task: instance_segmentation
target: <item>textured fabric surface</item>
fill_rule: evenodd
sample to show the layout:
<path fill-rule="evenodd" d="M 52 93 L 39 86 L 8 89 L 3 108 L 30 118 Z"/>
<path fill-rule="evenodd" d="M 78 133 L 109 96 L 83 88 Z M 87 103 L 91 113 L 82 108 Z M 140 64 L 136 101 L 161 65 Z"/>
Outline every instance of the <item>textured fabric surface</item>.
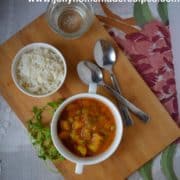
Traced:
<path fill-rule="evenodd" d="M 12 111 L 3 98 L 0 95 L 0 180 L 36 180 L 34 179 L 41 180 L 59 180 L 64 178 L 58 173 L 54 173 L 48 170 L 48 169 L 44 162 L 38 158 L 37 154 L 31 143 L 30 138 L 27 133 L 27 130 L 23 126 L 16 116 Z M 56 172 L 56 170 L 51 162 L 48 162 L 48 167 Z"/>
<path fill-rule="evenodd" d="M 171 42 L 169 28 L 160 22 L 158 21 L 154 21 L 144 26 L 143 31 L 135 33 L 126 35 L 124 39 L 119 37 L 115 35 L 115 33 L 111 31 L 110 33 L 120 47 L 123 48 L 126 53 L 134 66 L 151 89 L 156 95 L 178 125 L 180 125 L 180 119 L 178 109 L 177 96 L 175 79 L 173 59 L 172 51 L 171 46 Z"/>

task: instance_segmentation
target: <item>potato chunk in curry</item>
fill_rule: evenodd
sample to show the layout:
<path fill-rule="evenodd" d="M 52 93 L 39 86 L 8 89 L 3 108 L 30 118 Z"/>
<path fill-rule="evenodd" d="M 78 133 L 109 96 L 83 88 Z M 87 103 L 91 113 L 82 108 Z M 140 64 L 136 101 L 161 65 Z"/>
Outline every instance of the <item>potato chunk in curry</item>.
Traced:
<path fill-rule="evenodd" d="M 100 146 L 103 141 L 103 137 L 98 134 L 99 133 L 94 133 L 91 140 L 90 145 L 89 143 L 88 148 L 93 152 L 97 152 L 97 150 L 98 150 Z"/>
<path fill-rule="evenodd" d="M 59 137 L 64 145 L 73 153 L 81 157 L 88 157 L 96 155 L 106 150 L 111 144 L 114 138 L 116 129 L 114 118 L 112 114 L 110 109 L 104 104 L 96 99 L 88 98 L 81 98 L 83 99 L 78 99 L 72 102 L 64 108 L 60 116 L 58 123 L 58 131 Z"/>

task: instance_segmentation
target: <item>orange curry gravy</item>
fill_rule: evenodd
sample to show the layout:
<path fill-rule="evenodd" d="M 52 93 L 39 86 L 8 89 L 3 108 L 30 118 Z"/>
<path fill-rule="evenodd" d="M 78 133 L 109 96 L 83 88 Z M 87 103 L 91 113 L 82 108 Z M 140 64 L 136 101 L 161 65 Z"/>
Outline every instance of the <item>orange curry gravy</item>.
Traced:
<path fill-rule="evenodd" d="M 72 102 L 66 106 L 62 113 L 58 122 L 58 133 L 59 137 L 64 145 L 73 153 L 81 157 L 88 157 L 96 155 L 106 150 L 111 144 L 114 138 L 116 129 L 114 117 L 112 113 L 108 107 L 100 101 L 90 98 L 82 98 Z"/>

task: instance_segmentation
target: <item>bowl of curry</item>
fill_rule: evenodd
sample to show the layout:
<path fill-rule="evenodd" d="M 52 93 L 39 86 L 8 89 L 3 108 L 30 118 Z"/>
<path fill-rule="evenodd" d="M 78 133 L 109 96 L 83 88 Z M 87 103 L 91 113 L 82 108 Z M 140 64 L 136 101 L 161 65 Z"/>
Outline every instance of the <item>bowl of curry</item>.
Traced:
<path fill-rule="evenodd" d="M 115 105 L 108 99 L 100 95 L 86 93 L 82 93 L 69 98 L 61 104 L 55 113 L 52 120 L 51 127 L 51 133 L 53 142 L 58 151 L 67 159 L 77 164 L 75 172 L 81 174 L 83 170 L 83 165 L 89 165 L 98 163 L 106 159 L 111 155 L 112 155 L 117 148 L 120 142 L 122 137 L 123 127 L 121 117 L 119 112 Z"/>

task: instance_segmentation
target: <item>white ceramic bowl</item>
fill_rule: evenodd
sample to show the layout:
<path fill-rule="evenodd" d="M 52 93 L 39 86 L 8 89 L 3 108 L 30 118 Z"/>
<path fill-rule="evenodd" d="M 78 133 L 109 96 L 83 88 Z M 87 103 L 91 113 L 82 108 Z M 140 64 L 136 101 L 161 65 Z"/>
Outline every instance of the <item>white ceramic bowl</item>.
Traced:
<path fill-rule="evenodd" d="M 53 142 L 56 148 L 59 152 L 62 155 L 68 160 L 77 164 L 76 165 L 75 173 L 80 174 L 83 172 L 83 166 L 86 165 L 90 165 L 99 163 L 103 161 L 112 155 L 118 147 L 122 137 L 123 131 L 123 126 L 121 117 L 119 112 L 117 108 L 111 101 L 104 97 L 103 96 L 91 93 L 82 93 L 73 96 L 64 101 L 59 107 L 56 111 L 53 117 L 51 124 L 51 134 Z M 116 126 L 116 131 L 114 139 L 112 143 L 107 149 L 107 150 L 100 154 L 95 156 L 89 157 L 79 157 L 71 152 L 66 148 L 58 137 L 57 128 L 58 121 L 62 111 L 68 104 L 77 99 L 81 99 L 82 98 L 91 98 L 100 101 L 107 106 L 108 106 L 112 113 L 114 117 Z"/>
<path fill-rule="evenodd" d="M 58 49 L 51 45 L 46 43 L 34 43 L 27 45 L 18 51 L 18 52 L 14 58 L 12 64 L 11 68 L 11 72 L 12 78 L 15 84 L 20 91 L 29 96 L 34 97 L 38 97 L 38 98 L 42 97 L 46 97 L 52 95 L 54 93 L 61 87 L 65 80 L 67 72 L 67 66 L 64 58 L 62 54 Z M 18 82 L 16 73 L 16 69 L 17 63 L 21 56 L 23 54 L 28 51 L 33 49 L 40 48 L 40 47 L 50 49 L 58 55 L 61 59 L 63 63 L 64 67 L 64 75 L 63 79 L 59 85 L 54 89 L 50 92 L 41 95 L 28 92 L 28 91 L 21 86 Z"/>

